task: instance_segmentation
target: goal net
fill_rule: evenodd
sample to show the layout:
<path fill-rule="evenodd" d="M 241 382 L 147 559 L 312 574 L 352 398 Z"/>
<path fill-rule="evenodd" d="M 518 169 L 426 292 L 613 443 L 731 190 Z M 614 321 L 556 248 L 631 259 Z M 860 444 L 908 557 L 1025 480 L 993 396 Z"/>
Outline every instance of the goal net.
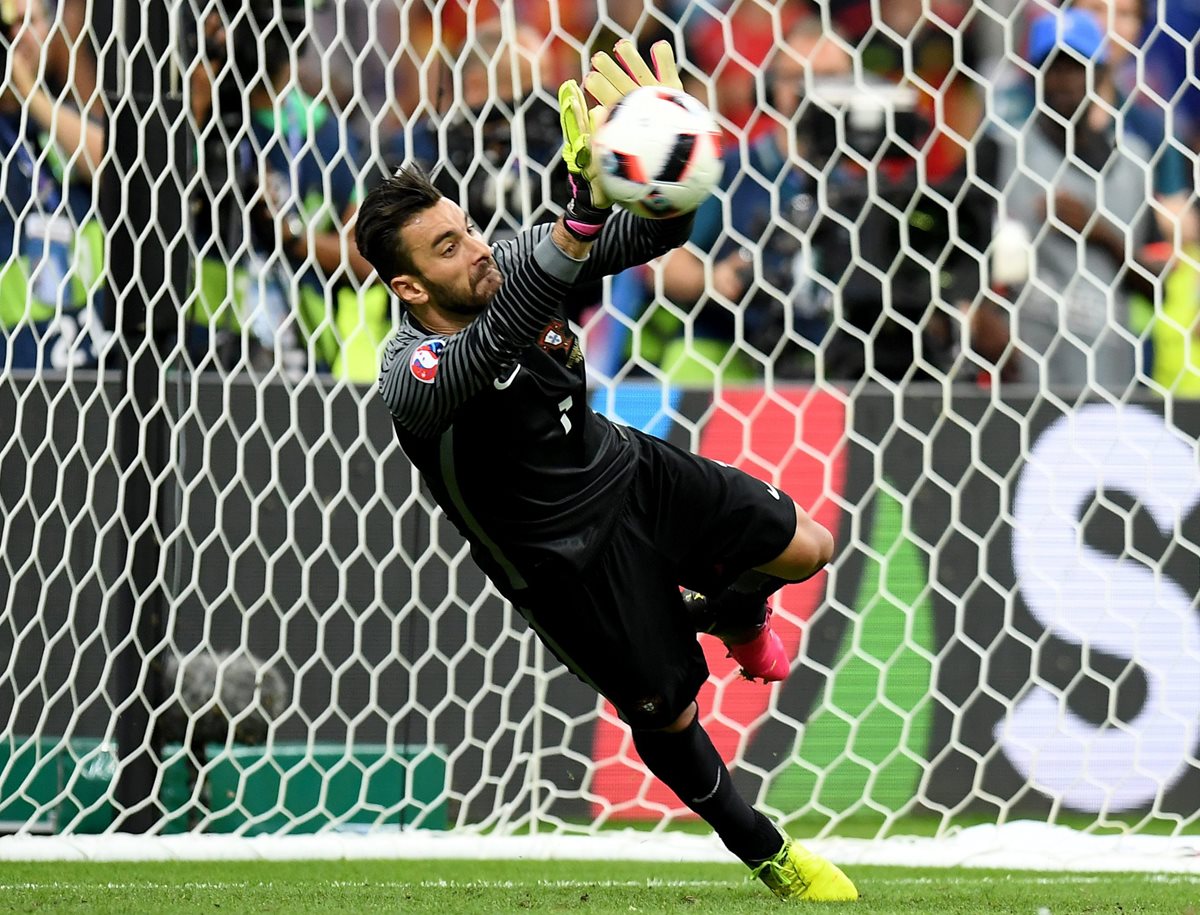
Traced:
<path fill-rule="evenodd" d="M 564 199 L 555 90 L 621 37 L 672 42 L 687 89 L 713 109 L 725 134 L 726 175 L 682 251 L 579 292 L 568 314 L 587 355 L 595 410 L 777 485 L 837 536 L 838 550 L 827 571 L 776 596 L 774 622 L 794 660 L 790 679 L 770 687 L 744 682 L 718 642 L 702 638 L 712 674 L 699 697 L 702 719 L 745 795 L 799 836 L 881 838 L 1029 819 L 1096 832 L 1195 833 L 1200 806 L 1200 459 L 1200 244 L 1194 202 L 1200 110 L 1194 11 L 1099 0 L 1061 9 L 1044 2 L 594 2 L 178 0 L 118 4 L 10 2 L 0 57 L 0 831 L 19 834 L 320 835 L 584 836 L 688 830 L 691 815 L 643 766 L 613 709 L 560 666 L 486 579 L 400 449 L 372 381 L 398 306 L 357 255 L 347 228 L 360 197 L 399 163 L 417 161 L 497 240 L 557 214 Z"/>

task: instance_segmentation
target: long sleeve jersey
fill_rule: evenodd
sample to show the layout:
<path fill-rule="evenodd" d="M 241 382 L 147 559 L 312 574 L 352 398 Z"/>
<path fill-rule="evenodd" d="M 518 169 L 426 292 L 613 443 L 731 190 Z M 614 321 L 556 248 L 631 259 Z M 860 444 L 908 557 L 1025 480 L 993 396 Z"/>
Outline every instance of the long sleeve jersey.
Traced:
<path fill-rule="evenodd" d="M 493 255 L 505 280 L 489 306 L 466 328 L 454 334 L 432 334 L 407 314 L 385 350 L 379 390 L 392 415 L 399 442 L 456 528 L 470 543 L 477 562 L 505 594 L 527 588 L 550 563 L 558 570 L 581 568 L 610 531 L 634 472 L 637 446 L 633 437 L 588 407 L 584 357 L 562 309 L 578 285 L 650 260 L 685 242 L 691 229 L 691 217 L 651 222 L 620 211 L 610 220 L 585 260 L 570 259 L 551 241 L 551 226 L 541 225 L 493 246 Z"/>

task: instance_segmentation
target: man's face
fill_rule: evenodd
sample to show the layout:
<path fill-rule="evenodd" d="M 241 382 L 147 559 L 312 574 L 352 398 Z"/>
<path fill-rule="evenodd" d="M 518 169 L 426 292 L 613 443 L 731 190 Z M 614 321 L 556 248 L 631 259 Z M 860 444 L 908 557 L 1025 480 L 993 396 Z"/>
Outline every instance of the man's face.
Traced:
<path fill-rule="evenodd" d="M 0 5 L 4 14 L 3 20 L 8 22 L 5 37 L 14 59 L 12 65 L 14 70 L 12 83 L 19 87 L 26 83 L 32 84 L 36 78 L 49 33 L 49 23 L 42 0 L 0 0 Z M 0 109 L 7 111 L 15 110 L 19 105 L 13 85 L 8 85 L 0 93 Z M 0 57 L 0 72 L 5 63 Z M 21 93 L 27 94 L 28 88 L 21 88 Z"/>
<path fill-rule="evenodd" d="M 1073 8 L 1083 9 L 1095 15 L 1103 30 L 1118 37 L 1123 41 L 1110 43 L 1110 54 L 1126 55 L 1125 45 L 1134 48 L 1138 47 L 1143 29 L 1142 8 L 1142 0 L 1075 0 Z"/>
<path fill-rule="evenodd" d="M 1089 80 L 1087 66 L 1074 59 L 1068 52 L 1056 52 L 1043 74 L 1044 101 L 1051 110 L 1066 120 L 1071 120 L 1087 101 Z"/>
<path fill-rule="evenodd" d="M 791 53 L 784 51 L 777 52 L 773 70 L 775 89 L 775 107 L 784 115 L 790 117 L 795 113 L 803 96 L 805 81 L 809 77 L 817 81 L 832 78 L 843 78 L 852 74 L 852 60 L 842 47 L 831 37 L 802 34 L 793 38 L 789 45 Z"/>
<path fill-rule="evenodd" d="M 541 39 L 533 29 L 527 26 L 518 26 L 515 51 L 508 40 L 503 41 L 487 56 L 469 52 L 462 66 L 462 101 L 469 110 L 478 111 L 488 102 L 498 100 L 511 102 L 514 94 L 514 58 L 517 64 L 516 80 L 524 97 L 535 87 L 534 66 L 539 68 L 538 85 L 549 82 L 549 76 L 543 79 L 541 71 L 546 56 L 541 53 Z"/>
<path fill-rule="evenodd" d="M 416 273 L 393 278 L 390 285 L 402 300 L 419 311 L 426 307 L 451 315 L 473 317 L 485 309 L 499 290 L 503 280 L 488 245 L 463 209 L 446 197 L 433 206 L 410 218 L 400 230 L 401 239 L 411 254 Z"/>

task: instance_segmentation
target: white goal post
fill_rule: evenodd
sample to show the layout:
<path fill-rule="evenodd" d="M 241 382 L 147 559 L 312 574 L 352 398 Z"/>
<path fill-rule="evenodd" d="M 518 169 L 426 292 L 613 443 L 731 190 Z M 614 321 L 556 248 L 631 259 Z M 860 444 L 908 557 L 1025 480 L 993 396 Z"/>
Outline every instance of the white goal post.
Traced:
<path fill-rule="evenodd" d="M 400 449 L 371 379 L 396 305 L 355 258 L 348 223 L 362 194 L 400 161 L 424 161 L 495 238 L 553 216 L 561 204 L 555 89 L 619 37 L 672 40 L 687 87 L 718 114 L 732 166 L 679 263 L 659 262 L 582 293 L 573 319 L 589 361 L 594 409 L 779 486 L 835 534 L 839 549 L 826 572 L 777 596 L 775 623 L 794 659 L 792 677 L 773 687 L 747 683 L 712 641 L 701 716 L 744 793 L 792 831 L 846 862 L 1193 869 L 1200 816 L 1200 251 L 1195 66 L 1176 78 L 1174 61 L 1196 59 L 1197 43 L 1162 0 L 1132 41 L 1099 0 L 1065 10 L 1043 1 L 793 4 L 765 0 L 566 3 L 174 0 L 49 3 L 31 0 L 0 45 L 0 771 L 0 858 L 611 855 L 720 859 L 716 844 L 686 834 L 693 817 L 642 765 L 612 708 L 562 668 L 482 575 Z M 1080 114 L 1054 108 L 1055 53 L 1088 74 Z M 1087 120 L 1095 146 L 1053 143 Z M 784 168 L 763 157 L 776 136 Z M 688 268 L 704 292 L 682 295 Z"/>

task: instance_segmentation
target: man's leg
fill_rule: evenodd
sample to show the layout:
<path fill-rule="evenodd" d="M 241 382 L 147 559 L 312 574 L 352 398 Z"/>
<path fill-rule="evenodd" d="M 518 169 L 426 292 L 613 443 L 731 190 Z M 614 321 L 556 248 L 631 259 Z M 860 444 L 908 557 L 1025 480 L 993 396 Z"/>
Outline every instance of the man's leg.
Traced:
<path fill-rule="evenodd" d="M 767 599 L 786 584 L 804 581 L 824 567 L 832 557 L 834 544 L 831 533 L 797 507 L 795 531 L 791 541 L 781 554 L 770 562 L 743 573 L 718 594 L 702 595 L 690 590 L 684 593 L 684 601 L 698 631 L 714 635 L 721 639 L 741 666 L 746 677 L 774 681 L 785 679 L 790 669 L 790 663 L 781 641 L 771 628 Z"/>
<path fill-rule="evenodd" d="M 711 825 L 727 848 L 750 868 L 780 897 L 820 901 L 845 901 L 857 899 L 857 892 L 852 882 L 836 866 L 787 838 L 767 817 L 749 805 L 735 790 L 730 773 L 699 722 L 694 701 L 674 723 L 660 730 L 632 729 L 634 744 L 647 768 L 677 795 L 686 806 Z"/>
<path fill-rule="evenodd" d="M 672 790 L 686 806 L 711 825 L 728 849 L 750 867 L 756 867 L 777 855 L 783 846 L 783 837 L 770 820 L 747 804 L 734 788 L 730 774 L 719 754 L 699 722 L 694 701 L 674 723 L 661 730 L 632 729 L 634 746 L 650 771 Z"/>

